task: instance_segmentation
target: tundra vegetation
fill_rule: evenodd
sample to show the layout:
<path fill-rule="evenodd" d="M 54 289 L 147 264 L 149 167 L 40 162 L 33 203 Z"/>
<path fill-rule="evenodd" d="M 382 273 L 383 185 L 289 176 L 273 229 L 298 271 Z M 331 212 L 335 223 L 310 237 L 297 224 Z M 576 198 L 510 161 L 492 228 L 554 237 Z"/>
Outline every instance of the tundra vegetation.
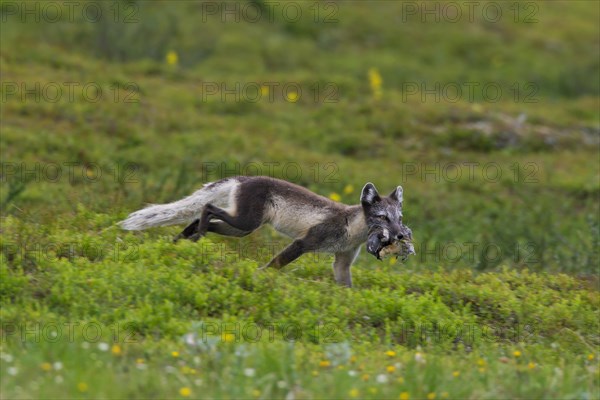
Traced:
<path fill-rule="evenodd" d="M 480 3 L 470 20 L 467 6 L 459 2 L 299 2 L 300 19 L 259 1 L 229 5 L 264 14 L 254 21 L 223 14 L 218 3 L 156 1 L 55 3 L 62 15 L 42 3 L 28 2 L 28 14 L 22 2 L 1 1 L 0 65 L 2 73 L 1 133 L 0 394 L 1 398 L 398 398 L 402 399 L 599 398 L 599 298 L 598 294 L 599 186 L 598 153 L 599 127 L 599 3 L 582 1 Z M 145 204 L 177 200 L 211 180 L 240 173 L 269 175 L 287 179 L 336 200 L 356 205 L 362 184 L 372 180 L 383 193 L 404 186 L 404 222 L 412 228 L 416 255 L 403 262 L 379 261 L 363 250 L 353 268 L 354 289 L 335 285 L 329 255 L 304 256 L 281 271 L 256 271 L 288 242 L 266 227 L 241 240 L 210 235 L 198 242 L 171 242 L 182 226 L 132 233 L 119 230 L 115 223 Z M 461 6 L 462 18 L 440 8 L 436 14 L 415 11 L 435 7 Z M 495 5 L 504 11 L 498 19 L 491 13 Z M 91 22 L 98 6 L 103 16 Z"/>

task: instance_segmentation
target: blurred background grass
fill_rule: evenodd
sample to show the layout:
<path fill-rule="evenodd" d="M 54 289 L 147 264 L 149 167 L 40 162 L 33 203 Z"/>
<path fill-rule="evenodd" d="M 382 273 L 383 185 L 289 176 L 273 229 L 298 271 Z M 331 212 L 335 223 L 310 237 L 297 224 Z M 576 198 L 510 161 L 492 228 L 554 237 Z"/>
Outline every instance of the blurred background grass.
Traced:
<path fill-rule="evenodd" d="M 486 270 L 508 262 L 515 267 L 594 274 L 598 261 L 599 29 L 599 4 L 585 1 L 508 3 L 480 2 L 470 15 L 469 6 L 460 2 L 283 2 L 277 8 L 265 1 L 239 2 L 152 1 L 82 2 L 70 11 L 63 3 L 2 1 L 1 69 L 2 73 L 2 212 L 29 223 L 70 227 L 79 207 L 120 217 L 144 204 L 171 201 L 190 193 L 205 181 L 239 173 L 269 174 L 268 163 L 281 163 L 273 168 L 274 176 L 286 178 L 347 203 L 357 203 L 361 185 L 370 180 L 387 193 L 397 184 L 405 185 L 406 219 L 415 233 L 418 249 L 439 249 L 433 258 L 423 251 L 412 263 L 420 268 L 465 267 Z M 476 242 L 476 255 L 453 260 L 443 254 L 446 245 Z M 485 84 L 502 90 L 498 101 L 484 94 Z M 480 253 L 489 245 L 500 248 L 501 257 Z M 281 90 L 291 83 L 297 97 Z M 48 100 L 57 86 L 60 91 L 57 101 Z M 464 163 L 478 164 L 473 175 Z M 293 162 L 301 172 L 283 168 Z M 257 87 L 265 92 L 254 102 Z M 58 166 L 61 176 L 51 180 Z M 458 98 L 452 88 L 463 90 Z"/>

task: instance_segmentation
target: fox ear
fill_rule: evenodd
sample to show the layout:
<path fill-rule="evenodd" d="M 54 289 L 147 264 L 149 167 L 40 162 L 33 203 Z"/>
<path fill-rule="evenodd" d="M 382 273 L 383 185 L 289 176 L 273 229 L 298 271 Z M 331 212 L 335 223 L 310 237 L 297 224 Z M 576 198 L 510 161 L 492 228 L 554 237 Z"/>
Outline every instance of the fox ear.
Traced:
<path fill-rule="evenodd" d="M 389 197 L 394 200 L 401 204 L 403 203 L 403 190 L 402 186 L 398 186 L 390 195 Z"/>
<path fill-rule="evenodd" d="M 363 188 L 362 190 L 361 197 L 361 203 L 364 205 L 371 205 L 376 202 L 380 201 L 381 199 L 375 187 L 372 183 L 368 182 Z"/>

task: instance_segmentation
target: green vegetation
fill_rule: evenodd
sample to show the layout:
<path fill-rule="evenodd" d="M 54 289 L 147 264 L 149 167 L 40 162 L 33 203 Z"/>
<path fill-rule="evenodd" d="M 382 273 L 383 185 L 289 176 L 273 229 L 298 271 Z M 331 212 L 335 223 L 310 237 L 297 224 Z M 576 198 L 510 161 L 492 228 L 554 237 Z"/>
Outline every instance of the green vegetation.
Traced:
<path fill-rule="evenodd" d="M 0 1 L 1 137 L 0 398 L 161 398 L 194 397 L 217 398 L 599 398 L 599 163 L 599 4 L 584 1 L 507 3 L 481 2 L 471 22 L 464 4 L 462 18 L 450 23 L 449 1 L 438 3 L 440 21 L 411 7 L 426 7 L 422 2 L 377 2 L 299 3 L 303 16 L 296 21 L 262 1 L 234 3 L 241 21 L 208 2 L 79 2 L 71 21 L 63 3 L 61 22 L 49 22 L 55 14 L 39 2 L 40 21 L 22 13 L 20 2 Z M 119 230 L 115 223 L 143 205 L 177 200 L 211 180 L 240 173 L 270 175 L 292 181 L 346 203 L 357 203 L 361 186 L 372 180 L 383 193 L 404 185 L 405 221 L 413 230 L 417 254 L 405 263 L 380 262 L 363 251 L 353 268 L 354 289 L 335 286 L 329 255 L 304 256 L 282 271 L 256 271 L 288 242 L 268 227 L 239 240 L 210 235 L 199 242 L 170 242 L 180 226 L 133 233 Z M 481 9 L 487 4 L 502 4 L 502 17 L 495 23 Z M 97 23 L 81 15 L 84 6 L 101 7 L 104 16 Z M 243 19 L 259 9 L 263 14 L 254 24 Z"/>

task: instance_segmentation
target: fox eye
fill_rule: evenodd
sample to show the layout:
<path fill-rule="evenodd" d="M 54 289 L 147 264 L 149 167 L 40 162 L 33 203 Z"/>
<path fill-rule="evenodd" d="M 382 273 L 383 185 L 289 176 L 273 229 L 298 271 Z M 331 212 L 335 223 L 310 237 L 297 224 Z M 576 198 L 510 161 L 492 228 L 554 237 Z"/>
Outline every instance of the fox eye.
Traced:
<path fill-rule="evenodd" d="M 388 221 L 389 220 L 387 216 L 385 215 L 380 215 L 376 217 L 379 217 L 377 218 L 384 221 Z"/>

